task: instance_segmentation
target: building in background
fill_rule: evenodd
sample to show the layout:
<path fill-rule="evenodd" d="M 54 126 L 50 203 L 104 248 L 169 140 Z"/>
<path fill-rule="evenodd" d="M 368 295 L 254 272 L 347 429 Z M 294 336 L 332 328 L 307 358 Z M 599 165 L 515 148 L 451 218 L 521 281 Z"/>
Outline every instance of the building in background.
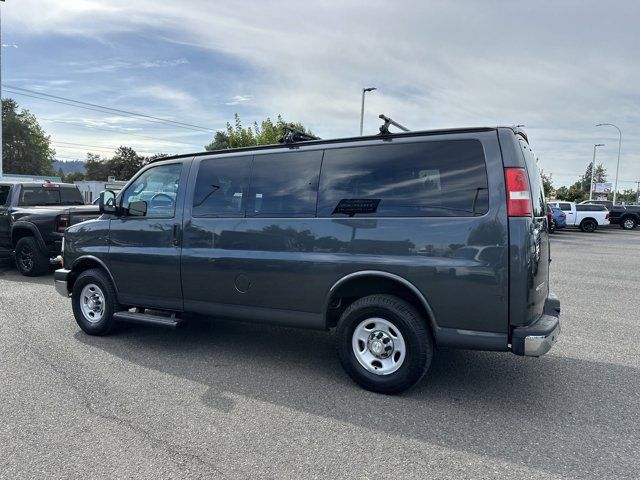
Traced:
<path fill-rule="evenodd" d="M 121 190 L 127 182 L 115 180 L 113 177 L 109 177 L 107 181 L 76 181 L 74 182 L 82 193 L 85 203 L 90 204 L 94 202 L 99 196 L 102 191 L 106 190 L 110 190 L 117 192 Z"/>
<path fill-rule="evenodd" d="M 61 178 L 57 176 L 41 176 L 29 175 L 7 174 L 6 173 L 0 176 L 0 180 L 3 180 L 11 182 L 18 182 L 22 183 L 33 182 L 50 182 L 59 183 L 61 182 Z"/>

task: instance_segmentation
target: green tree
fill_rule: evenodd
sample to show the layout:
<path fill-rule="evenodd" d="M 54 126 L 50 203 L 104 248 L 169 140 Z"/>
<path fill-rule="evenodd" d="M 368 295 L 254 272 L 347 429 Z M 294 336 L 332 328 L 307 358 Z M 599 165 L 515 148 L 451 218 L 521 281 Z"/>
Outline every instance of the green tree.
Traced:
<path fill-rule="evenodd" d="M 109 170 L 109 166 L 106 159 L 101 158 L 98 154 L 87 153 L 86 156 L 85 166 L 86 170 L 86 180 L 92 180 L 105 181 L 110 174 Z"/>
<path fill-rule="evenodd" d="M 217 131 L 212 142 L 204 147 L 207 150 L 213 150 L 246 147 L 261 145 L 277 144 L 286 132 L 286 127 L 290 126 L 303 132 L 311 134 L 301 123 L 286 123 L 279 114 L 275 123 L 268 117 L 259 123 L 255 121 L 252 127 L 243 127 L 239 116 L 236 112 L 234 116 L 234 124 L 227 123 L 226 127 L 226 131 Z"/>
<path fill-rule="evenodd" d="M 618 193 L 616 201 L 624 202 L 626 204 L 634 204 L 638 203 L 639 199 L 638 192 L 636 189 L 625 189 L 622 193 Z M 612 201 L 613 196 L 611 193 L 610 198 Z"/>
<path fill-rule="evenodd" d="M 205 149 L 208 151 L 221 150 L 230 148 L 229 137 L 225 131 L 217 131 L 214 136 L 214 138 L 212 142 L 205 146 Z"/>
<path fill-rule="evenodd" d="M 550 174 L 548 175 L 543 172 L 545 171 L 541 171 L 542 182 L 544 191 L 545 198 L 549 198 L 554 189 L 553 186 L 552 179 L 552 175 Z"/>
<path fill-rule="evenodd" d="M 2 125 L 3 169 L 7 173 L 30 175 L 55 175 L 55 171 L 52 166 L 54 160 L 55 152 L 50 145 L 50 139 L 39 124 L 35 116 L 25 109 L 18 111 L 19 107 L 18 103 L 12 99 L 2 99 Z"/>
<path fill-rule="evenodd" d="M 579 202 L 588 199 L 588 192 L 583 191 L 583 186 L 581 181 L 578 181 L 569 187 L 561 187 L 556 190 L 556 199 L 561 200 L 575 202 Z"/>
<path fill-rule="evenodd" d="M 580 177 L 580 181 L 582 189 L 587 193 L 587 197 L 589 192 L 591 179 L 592 164 L 593 163 L 589 162 L 585 170 L 585 174 Z M 606 169 L 602 164 L 598 164 L 594 172 L 594 183 L 602 183 L 606 182 L 607 178 L 607 173 Z"/>
<path fill-rule="evenodd" d="M 108 162 L 110 175 L 119 180 L 128 180 L 132 177 L 148 162 L 146 158 L 137 154 L 133 148 L 124 146 L 120 146 L 115 152 L 115 154 Z"/>
<path fill-rule="evenodd" d="M 63 175 L 62 178 L 63 182 L 68 183 L 73 183 L 76 181 L 80 181 L 85 180 L 85 174 L 80 172 L 72 172 L 74 173 L 70 173 L 67 175 Z"/>

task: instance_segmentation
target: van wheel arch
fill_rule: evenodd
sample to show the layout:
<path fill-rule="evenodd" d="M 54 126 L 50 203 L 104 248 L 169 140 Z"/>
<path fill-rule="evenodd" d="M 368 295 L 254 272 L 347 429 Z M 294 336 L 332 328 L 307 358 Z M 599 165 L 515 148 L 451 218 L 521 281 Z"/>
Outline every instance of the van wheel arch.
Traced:
<path fill-rule="evenodd" d="M 111 273 L 103 262 L 94 257 L 82 257 L 74 261 L 68 281 L 68 288 L 70 292 L 73 291 L 73 286 L 77 278 L 85 271 L 92 269 L 100 269 L 105 273 L 111 282 L 117 295 L 118 293 L 118 289 Z"/>
<path fill-rule="evenodd" d="M 405 279 L 389 272 L 375 271 L 364 271 L 352 273 L 341 278 L 330 288 L 325 307 L 325 323 L 327 328 L 335 328 L 342 313 L 354 302 L 359 299 L 370 295 L 381 294 L 393 295 L 410 303 L 425 320 L 433 336 L 438 331 L 434 313 L 426 298 L 414 285 Z"/>

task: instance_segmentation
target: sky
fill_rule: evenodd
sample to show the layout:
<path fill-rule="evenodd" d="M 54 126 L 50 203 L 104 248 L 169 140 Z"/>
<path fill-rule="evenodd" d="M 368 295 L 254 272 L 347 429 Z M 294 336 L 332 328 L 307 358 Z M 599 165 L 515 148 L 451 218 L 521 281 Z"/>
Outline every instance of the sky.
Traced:
<path fill-rule="evenodd" d="M 610 182 L 614 180 L 618 150 L 618 131 L 612 127 L 594 127 L 598 123 L 613 123 L 622 130 L 619 189 L 635 188 L 640 176 L 640 1 L 632 0 L 500 1 L 496 0 L 458 1 L 328 1 L 316 2 L 245 1 L 223 2 L 199 0 L 164 2 L 145 0 L 8 0 L 2 4 L 2 97 L 12 97 L 35 115 L 51 138 L 59 159 L 83 159 L 87 151 L 108 156 L 118 145 L 130 145 L 143 154 L 198 152 L 237 112 L 245 125 L 280 114 L 288 121 L 300 121 L 323 139 L 358 135 L 362 87 L 378 87 L 366 97 L 364 133 L 377 133 L 380 112 L 415 130 L 471 126 L 524 125 L 543 170 L 552 174 L 555 187 L 574 183 L 592 159 L 594 143 L 602 143 L 595 160 L 607 167 Z M 160 124 L 111 113 L 97 112 L 7 92 L 14 87 L 158 117 L 204 128 Z"/>

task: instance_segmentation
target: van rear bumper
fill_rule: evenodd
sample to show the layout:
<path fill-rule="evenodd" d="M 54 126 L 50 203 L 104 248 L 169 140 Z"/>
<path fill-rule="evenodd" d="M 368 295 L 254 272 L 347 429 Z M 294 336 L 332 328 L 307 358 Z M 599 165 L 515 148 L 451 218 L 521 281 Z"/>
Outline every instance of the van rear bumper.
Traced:
<path fill-rule="evenodd" d="M 560 310 L 560 302 L 556 295 L 551 292 L 546 300 L 543 314 L 535 321 L 529 325 L 512 329 L 511 350 L 516 355 L 537 357 L 543 355 L 548 352 L 558 339 L 561 330 L 559 318 Z"/>

